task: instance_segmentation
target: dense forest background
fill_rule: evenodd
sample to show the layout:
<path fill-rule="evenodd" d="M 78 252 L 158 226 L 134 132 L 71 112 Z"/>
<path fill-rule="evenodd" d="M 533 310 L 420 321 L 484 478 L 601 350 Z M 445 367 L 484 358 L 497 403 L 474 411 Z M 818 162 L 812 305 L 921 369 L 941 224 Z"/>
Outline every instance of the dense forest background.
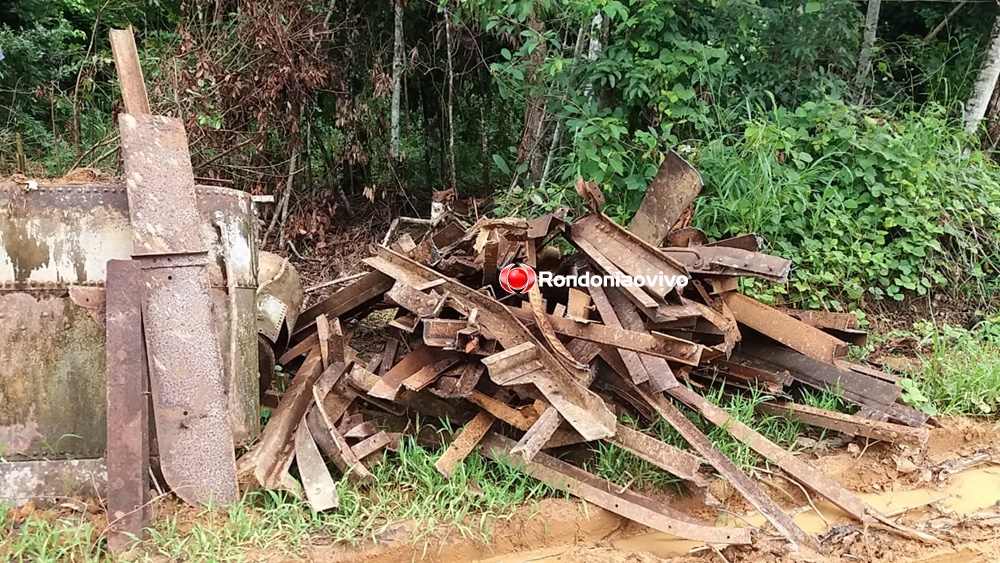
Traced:
<path fill-rule="evenodd" d="M 608 214 L 627 221 L 667 149 L 676 149 L 702 172 L 707 190 L 698 201 L 693 223 L 715 238 L 755 231 L 797 266 L 788 286 L 746 289 L 774 300 L 809 307 L 839 307 L 944 293 L 961 296 L 972 308 L 992 303 L 999 285 L 1000 171 L 994 161 L 995 100 L 978 132 L 963 132 L 965 107 L 987 48 L 998 9 L 995 1 L 903 2 L 883 0 L 871 51 L 862 48 L 868 3 L 854 0 L 240 0 L 5 0 L 0 6 L 0 173 L 58 177 L 81 166 L 117 173 L 119 94 L 108 41 L 109 28 L 134 26 L 155 112 L 185 118 L 196 175 L 255 193 L 275 194 L 288 211 L 281 237 L 306 249 L 357 216 L 427 215 L 430 193 L 454 186 L 462 197 L 488 197 L 497 212 L 530 216 L 576 204 L 571 186 L 579 175 L 597 181 L 608 195 Z"/>

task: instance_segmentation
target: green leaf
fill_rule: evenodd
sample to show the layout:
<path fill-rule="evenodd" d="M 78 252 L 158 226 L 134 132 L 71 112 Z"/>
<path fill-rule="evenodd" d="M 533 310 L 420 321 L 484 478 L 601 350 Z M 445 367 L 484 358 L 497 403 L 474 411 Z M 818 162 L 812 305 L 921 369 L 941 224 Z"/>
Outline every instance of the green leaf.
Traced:
<path fill-rule="evenodd" d="M 497 154 L 493 154 L 492 157 L 493 161 L 500 170 L 506 175 L 510 175 L 510 170 L 508 166 L 504 160 L 501 156 Z"/>
<path fill-rule="evenodd" d="M 805 13 L 808 14 L 814 13 L 822 10 L 822 2 L 814 1 L 811 2 L 807 2 L 805 6 Z"/>

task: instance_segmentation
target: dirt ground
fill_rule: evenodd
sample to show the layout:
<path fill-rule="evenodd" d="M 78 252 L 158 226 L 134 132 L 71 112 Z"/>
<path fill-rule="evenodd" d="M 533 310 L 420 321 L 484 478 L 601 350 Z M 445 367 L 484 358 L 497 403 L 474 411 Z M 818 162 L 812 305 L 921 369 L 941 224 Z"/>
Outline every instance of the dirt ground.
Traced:
<path fill-rule="evenodd" d="M 857 494 L 876 509 L 907 527 L 938 536 L 940 543 L 930 544 L 905 537 L 878 523 L 865 528 L 829 504 L 806 498 L 800 488 L 761 472 L 760 478 L 803 528 L 821 538 L 822 554 L 804 549 L 790 554 L 767 530 L 763 519 L 719 481 L 709 491 L 721 501 L 721 506 L 707 508 L 696 495 L 670 499 L 671 506 L 718 525 L 743 525 L 740 521 L 764 528 L 754 548 L 732 547 L 720 551 L 694 542 L 678 540 L 635 524 L 601 509 L 570 500 L 551 499 L 520 511 L 509 521 L 498 523 L 489 546 L 448 533 L 414 545 L 404 524 L 390 532 L 378 544 L 355 550 L 339 546 L 311 548 L 309 560 L 326 563 L 398 563 L 403 561 L 512 563 L 551 562 L 643 563 L 657 561 L 802 562 L 866 561 L 879 562 L 968 563 L 1000 561 L 1000 467 L 985 461 L 953 474 L 948 471 L 992 451 L 994 461 L 1000 437 L 993 423 L 959 418 L 944 420 L 944 428 L 934 430 L 924 451 L 880 443 L 868 446 L 862 441 L 819 455 L 812 454 L 810 462 Z M 812 500 L 822 517 L 811 508 Z"/>

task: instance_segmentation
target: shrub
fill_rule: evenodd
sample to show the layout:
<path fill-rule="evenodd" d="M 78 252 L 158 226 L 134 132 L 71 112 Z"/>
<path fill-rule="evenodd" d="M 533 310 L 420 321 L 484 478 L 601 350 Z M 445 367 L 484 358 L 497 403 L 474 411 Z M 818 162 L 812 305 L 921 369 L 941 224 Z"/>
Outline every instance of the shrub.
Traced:
<path fill-rule="evenodd" d="M 792 260 L 795 267 L 789 285 L 767 289 L 768 294 L 810 307 L 828 305 L 838 308 L 843 298 L 852 302 L 887 298 L 902 300 L 906 294 L 924 295 L 933 288 L 953 287 L 985 298 L 997 289 L 997 229 L 1000 224 L 1000 168 L 981 151 L 970 151 L 960 128 L 948 119 L 944 110 L 935 104 L 894 118 L 872 109 L 859 109 L 835 100 L 805 103 L 793 111 L 780 108 L 745 121 L 743 135 L 731 135 L 708 143 L 699 150 L 697 161 L 708 189 L 699 201 L 695 221 L 713 239 L 754 231 L 771 241 L 771 251 Z M 763 289 L 750 283 L 749 291 L 759 293 Z"/>

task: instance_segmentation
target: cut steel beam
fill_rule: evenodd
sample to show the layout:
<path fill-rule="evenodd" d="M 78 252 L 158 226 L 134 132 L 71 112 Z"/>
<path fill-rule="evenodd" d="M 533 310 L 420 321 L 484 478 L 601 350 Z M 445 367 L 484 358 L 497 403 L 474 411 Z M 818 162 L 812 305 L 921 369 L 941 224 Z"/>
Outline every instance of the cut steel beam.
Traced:
<path fill-rule="evenodd" d="M 734 292 L 723 295 L 724 303 L 731 309 L 737 321 L 799 352 L 817 360 L 831 364 L 838 358 L 845 356 L 847 352 L 846 343 L 785 314 L 778 310 L 763 304 L 750 297 Z"/>
<path fill-rule="evenodd" d="M 866 505 L 860 498 L 850 493 L 841 485 L 830 479 L 819 470 L 808 465 L 797 458 L 790 452 L 778 446 L 703 397 L 685 386 L 680 386 L 668 391 L 669 394 L 697 412 L 716 426 L 722 429 L 741 442 L 803 484 L 860 521 L 866 522 Z"/>
<path fill-rule="evenodd" d="M 677 277 L 689 275 L 683 265 L 646 242 L 625 230 L 602 214 L 589 214 L 574 221 L 571 232 L 573 241 L 585 241 L 623 272 L 633 277 L 641 277 L 646 280 L 643 289 L 654 297 L 662 299 L 675 290 L 678 284 Z"/>
<path fill-rule="evenodd" d="M 919 447 L 924 447 L 929 437 L 929 430 L 925 428 L 914 428 L 909 426 L 873 420 L 794 403 L 763 402 L 758 405 L 756 410 L 766 415 L 780 416 L 814 426 L 837 431 L 852 436 L 860 436 L 874 440 L 903 444 Z"/>
<path fill-rule="evenodd" d="M 750 544 L 752 530 L 739 528 L 724 528 L 703 524 L 680 512 L 630 490 L 624 489 L 568 463 L 543 453 L 537 454 L 533 460 L 526 460 L 509 455 L 515 442 L 496 433 L 488 433 L 481 443 L 483 454 L 491 459 L 521 470 L 536 479 L 552 487 L 569 493 L 595 505 L 654 529 L 676 537 L 714 544 Z"/>
<path fill-rule="evenodd" d="M 296 322 L 295 335 L 306 334 L 310 328 L 314 326 L 317 317 L 321 314 L 326 314 L 328 318 L 338 317 L 344 320 L 364 308 L 365 305 L 381 298 L 383 294 L 392 288 L 394 280 L 378 271 L 368 273 L 363 277 L 331 295 L 324 300 L 310 307 L 301 313 Z"/>
<path fill-rule="evenodd" d="M 587 341 L 616 347 L 625 350 L 629 350 L 659 357 L 683 364 L 695 366 L 699 365 L 702 351 L 704 347 L 686 340 L 659 333 L 640 332 L 627 330 L 600 323 L 580 323 L 567 318 L 550 315 L 543 315 L 556 333 Z M 518 318 L 529 321 L 536 317 L 532 312 L 511 307 L 510 311 Z"/>
<path fill-rule="evenodd" d="M 802 543 L 818 549 L 818 542 L 800 527 L 744 473 L 730 460 L 722 454 L 708 438 L 676 407 L 660 394 L 653 394 L 639 386 L 634 386 L 639 394 L 710 464 L 745 498 L 795 547 Z M 673 389 L 687 389 L 682 386 Z"/>
<path fill-rule="evenodd" d="M 734 248 L 719 246 L 695 246 L 693 247 L 670 247 L 662 249 L 664 253 L 685 266 L 690 273 L 699 275 L 756 277 L 780 283 L 787 280 L 791 267 L 791 261 L 780 257 Z"/>
<path fill-rule="evenodd" d="M 480 323 L 488 328 L 502 346 L 510 348 L 526 343 L 534 344 L 538 350 L 538 359 L 544 369 L 537 372 L 532 382 L 569 423 L 586 439 L 598 439 L 612 435 L 614 431 L 615 417 L 600 397 L 585 387 L 578 378 L 564 367 L 503 305 L 485 294 L 480 293 L 388 249 L 380 247 L 377 257 L 367 259 L 366 263 L 392 277 L 416 285 L 440 279 L 446 280 L 441 287 L 452 294 L 455 299 L 466 302 L 469 309 L 475 308 L 479 309 Z"/>
<path fill-rule="evenodd" d="M 743 352 L 778 368 L 776 372 L 786 370 L 792 378 L 816 389 L 834 391 L 853 403 L 869 406 L 877 410 L 886 411 L 900 396 L 902 389 L 894 384 L 871 377 L 864 374 L 832 365 L 775 345 L 760 344 L 746 347 Z"/>
<path fill-rule="evenodd" d="M 107 265 L 106 298 L 107 372 L 107 413 L 108 435 L 115 438 L 108 441 L 107 452 L 108 495 L 107 503 L 109 552 L 118 553 L 145 539 L 150 522 L 149 489 L 149 462 L 148 375 L 142 329 L 141 308 L 143 293 L 141 281 L 142 272 L 137 261 L 128 260 L 108 260 Z"/>

